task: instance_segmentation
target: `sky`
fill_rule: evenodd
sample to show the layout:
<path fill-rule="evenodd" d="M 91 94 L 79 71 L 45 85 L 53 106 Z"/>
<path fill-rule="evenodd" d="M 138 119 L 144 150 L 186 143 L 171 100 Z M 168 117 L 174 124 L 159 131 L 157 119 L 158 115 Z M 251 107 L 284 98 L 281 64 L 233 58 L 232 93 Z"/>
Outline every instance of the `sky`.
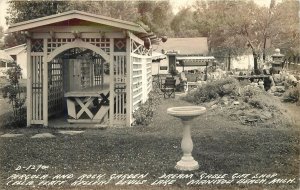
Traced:
<path fill-rule="evenodd" d="M 8 29 L 7 28 L 5 17 L 7 16 L 6 11 L 6 10 L 8 6 L 7 4 L 8 0 L 0 0 L 0 27 L 1 25 L 4 29 Z M 187 6 L 192 4 L 195 0 L 170 0 L 172 4 L 173 8 L 173 12 L 176 13 L 177 13 L 180 8 L 183 7 Z M 269 5 L 271 0 L 255 0 L 253 1 L 262 6 L 267 6 Z"/>

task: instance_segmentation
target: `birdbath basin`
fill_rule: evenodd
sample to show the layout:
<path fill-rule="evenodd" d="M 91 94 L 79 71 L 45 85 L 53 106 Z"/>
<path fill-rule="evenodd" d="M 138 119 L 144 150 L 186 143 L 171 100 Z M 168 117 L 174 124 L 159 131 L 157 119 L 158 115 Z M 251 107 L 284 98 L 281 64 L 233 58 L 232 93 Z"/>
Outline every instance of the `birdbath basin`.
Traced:
<path fill-rule="evenodd" d="M 190 124 L 193 119 L 197 117 L 206 112 L 206 108 L 205 107 L 197 106 L 187 106 L 183 107 L 172 107 L 167 109 L 167 113 L 172 116 L 180 118 L 184 128 L 183 133 L 183 137 L 181 143 L 181 148 L 183 152 L 183 155 L 180 161 L 178 161 L 175 167 L 175 169 L 183 171 L 190 171 L 199 169 L 199 165 L 197 161 L 196 162 L 192 156 L 193 144 L 191 137 L 191 128 Z"/>

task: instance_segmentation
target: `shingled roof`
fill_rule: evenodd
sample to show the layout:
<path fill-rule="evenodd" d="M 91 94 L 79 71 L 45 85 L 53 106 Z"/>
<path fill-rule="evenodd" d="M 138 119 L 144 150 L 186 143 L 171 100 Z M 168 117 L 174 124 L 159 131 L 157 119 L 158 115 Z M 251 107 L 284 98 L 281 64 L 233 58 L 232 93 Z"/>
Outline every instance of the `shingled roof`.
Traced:
<path fill-rule="evenodd" d="M 163 49 L 166 53 L 172 51 L 178 51 L 178 54 L 181 55 L 207 55 L 208 53 L 208 49 L 207 38 L 205 37 L 200 37 L 196 38 L 168 38 L 168 39 L 165 43 L 161 43 L 155 51 L 158 52 L 162 52 Z"/>

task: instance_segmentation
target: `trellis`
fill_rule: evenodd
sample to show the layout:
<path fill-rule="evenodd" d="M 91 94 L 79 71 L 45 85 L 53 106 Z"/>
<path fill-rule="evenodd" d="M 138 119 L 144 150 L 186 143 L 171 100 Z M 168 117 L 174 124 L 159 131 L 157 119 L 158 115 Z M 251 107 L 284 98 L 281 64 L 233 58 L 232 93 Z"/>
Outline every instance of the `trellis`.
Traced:
<path fill-rule="evenodd" d="M 64 94 L 62 90 L 63 88 L 63 61 L 61 58 L 57 58 L 52 61 L 48 63 L 48 77 L 49 75 L 48 84 L 48 115 L 50 116 L 55 115 L 60 113 L 63 108 L 63 106 Z"/>
<path fill-rule="evenodd" d="M 132 62 L 132 84 L 131 82 L 132 90 L 132 108 L 133 112 L 139 108 L 140 104 L 144 103 L 148 98 L 148 94 L 152 89 L 152 75 L 151 70 L 152 72 L 151 66 L 152 60 L 150 54 L 151 56 L 151 50 L 147 49 L 143 46 L 143 41 L 140 40 L 136 38 L 132 37 L 130 40 L 131 44 L 130 43 L 131 49 L 131 54 L 130 54 Z"/>
<path fill-rule="evenodd" d="M 43 60 L 43 56 L 35 55 L 36 56 L 31 56 L 31 60 L 32 76 L 31 74 L 32 80 L 31 86 L 32 92 L 32 100 L 31 104 L 32 110 L 32 116 L 33 124 L 39 124 L 43 123 Z"/>
<path fill-rule="evenodd" d="M 109 107 L 103 106 L 98 109 L 105 107 L 109 112 L 108 122 L 110 126 L 117 125 L 122 125 L 130 126 L 133 121 L 133 114 L 134 110 L 138 109 L 139 105 L 147 100 L 148 94 L 152 89 L 151 64 L 151 49 L 145 48 L 144 41 L 134 34 L 148 35 L 139 25 L 133 23 L 77 11 L 68 12 L 15 24 L 9 27 L 9 32 L 15 32 L 20 31 L 27 36 L 27 58 L 28 68 L 27 95 L 28 100 L 27 113 L 27 125 L 38 124 L 48 126 L 48 120 L 50 116 L 59 114 L 63 109 L 65 100 L 63 88 L 66 78 L 64 74 L 64 67 L 68 57 L 58 56 L 67 50 L 78 51 L 74 48 L 88 49 L 93 51 L 93 59 L 85 62 L 81 64 L 81 84 L 82 88 L 89 86 L 99 86 L 103 85 L 104 79 L 104 66 L 108 65 L 110 73 L 109 86 Z M 90 119 L 97 117 L 95 121 L 100 122 L 103 114 L 98 111 L 96 114 L 89 112 Z M 85 99 L 90 102 L 87 97 L 82 100 L 81 104 L 84 104 Z"/>

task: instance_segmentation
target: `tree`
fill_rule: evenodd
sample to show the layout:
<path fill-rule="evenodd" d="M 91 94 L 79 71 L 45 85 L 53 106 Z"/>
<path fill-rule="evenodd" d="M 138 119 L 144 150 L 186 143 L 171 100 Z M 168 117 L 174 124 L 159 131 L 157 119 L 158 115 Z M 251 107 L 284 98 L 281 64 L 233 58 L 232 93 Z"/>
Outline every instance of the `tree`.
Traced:
<path fill-rule="evenodd" d="M 33 19 L 54 14 L 60 13 L 66 11 L 70 9 L 69 4 L 69 2 L 65 1 L 44 1 L 46 0 L 40 1 L 16 1 L 10 0 L 8 3 L 8 11 L 7 9 L 8 16 L 6 17 L 6 21 L 8 25 Z M 4 39 L 5 47 L 7 48 L 22 44 L 26 42 L 26 39 L 22 34 L 18 33 L 14 33 L 16 34 L 11 34 L 7 35 Z"/>
<path fill-rule="evenodd" d="M 239 43 L 240 37 L 235 36 L 231 35 L 226 23 L 226 18 L 230 11 L 232 11 L 237 4 L 236 2 L 230 1 L 197 1 L 194 6 L 195 11 L 194 16 L 195 24 L 200 36 L 204 36 L 207 37 L 209 50 L 216 58 L 223 61 L 228 58 L 229 64 L 231 58 L 243 53 L 246 47 L 241 48 Z"/>
<path fill-rule="evenodd" d="M 3 40 L 4 35 L 4 31 L 2 26 L 0 26 L 0 49 L 2 49 L 4 45 Z"/>
<path fill-rule="evenodd" d="M 132 1 L 74 1 L 70 2 L 69 7 L 72 10 L 76 10 L 83 11 L 95 14 L 97 14 L 101 15 L 118 19 L 130 21 L 134 22 L 137 21 L 138 17 L 138 11 L 136 3 Z"/>
<path fill-rule="evenodd" d="M 299 22 L 299 18 L 297 16 L 299 8 L 295 0 L 287 0 L 280 4 L 276 5 L 274 1 L 271 1 L 270 7 L 260 7 L 252 1 L 216 1 L 212 2 L 198 1 L 195 6 L 196 10 L 195 14 L 197 26 L 200 33 L 207 36 L 211 50 L 215 52 L 226 51 L 231 55 L 237 55 L 245 52 L 250 49 L 254 58 L 254 69 L 255 73 L 258 73 L 258 61 L 261 56 L 265 57 L 266 49 L 270 50 L 275 47 L 279 48 L 284 47 L 284 43 L 288 47 L 299 47 L 299 43 L 296 39 L 299 35 L 299 29 L 296 27 Z M 267 46 L 268 42 L 271 42 L 268 48 Z"/>
<path fill-rule="evenodd" d="M 283 0 L 282 2 L 277 4 L 275 8 L 273 13 L 276 17 L 274 19 L 274 23 L 275 27 L 270 30 L 274 32 L 270 42 L 272 46 L 276 48 L 280 48 L 284 54 L 288 54 L 295 55 L 300 53 L 300 31 L 299 27 L 300 19 L 298 14 L 300 9 L 299 1 L 295 0 Z"/>
<path fill-rule="evenodd" d="M 199 33 L 196 27 L 194 20 L 194 14 L 190 7 L 186 7 L 188 8 L 182 8 L 174 17 L 171 23 L 171 29 L 174 31 L 175 37 L 198 37 L 199 35 Z"/>
<path fill-rule="evenodd" d="M 20 86 L 19 80 L 22 75 L 22 72 L 20 66 L 15 63 L 14 62 L 14 66 L 12 67 L 6 72 L 8 76 L 8 82 L 10 83 L 3 87 L 2 92 L 3 97 L 8 99 L 13 109 L 13 117 L 12 121 L 15 125 L 20 127 L 25 126 L 26 116 L 25 99 L 26 101 L 25 93 L 25 89 Z"/>
<path fill-rule="evenodd" d="M 151 1 L 145 2 L 147 1 L 142 1 L 137 4 L 139 16 L 139 21 L 143 26 L 143 24 L 147 26 L 158 36 L 164 36 L 162 35 L 172 36 L 174 35 L 172 30 L 170 24 L 174 16 L 172 11 L 172 7 L 169 1 Z"/>
<path fill-rule="evenodd" d="M 4 30 L 2 26 L 0 26 L 0 39 L 2 39 L 4 35 Z"/>
<path fill-rule="evenodd" d="M 70 9 L 69 4 L 69 2 L 65 1 L 49 1 L 45 0 L 39 1 L 16 1 L 10 0 L 8 3 L 8 11 L 7 9 L 8 17 L 7 16 L 6 19 L 8 25 L 16 23 L 46 16 L 59 13 L 66 11 Z"/>

